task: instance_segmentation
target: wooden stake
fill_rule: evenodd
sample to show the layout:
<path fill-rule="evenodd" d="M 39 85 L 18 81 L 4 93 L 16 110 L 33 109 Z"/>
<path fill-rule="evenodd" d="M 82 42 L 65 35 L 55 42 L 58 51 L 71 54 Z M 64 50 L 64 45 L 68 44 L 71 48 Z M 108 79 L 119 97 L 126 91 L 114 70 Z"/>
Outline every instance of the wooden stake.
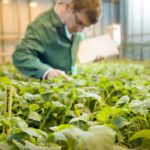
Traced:
<path fill-rule="evenodd" d="M 11 85 L 6 85 L 5 88 L 6 91 L 5 104 L 4 117 L 9 120 L 11 119 L 11 115 L 12 111 L 11 113 L 12 109 L 12 89 L 13 89 Z M 10 133 L 10 129 L 4 128 L 3 132 L 4 130 L 4 133 L 9 134 Z"/>

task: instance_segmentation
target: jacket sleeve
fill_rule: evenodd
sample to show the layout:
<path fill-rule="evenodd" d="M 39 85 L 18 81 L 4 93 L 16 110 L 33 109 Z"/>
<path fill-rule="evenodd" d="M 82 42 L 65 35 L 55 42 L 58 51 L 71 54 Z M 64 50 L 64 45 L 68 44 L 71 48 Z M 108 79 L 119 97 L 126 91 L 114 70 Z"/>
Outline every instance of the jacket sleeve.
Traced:
<path fill-rule="evenodd" d="M 51 68 L 49 65 L 43 63 L 40 59 L 40 58 L 44 52 L 44 46 L 42 40 L 42 35 L 38 33 L 40 32 L 34 30 L 32 27 L 33 26 L 28 26 L 25 37 L 22 40 L 16 47 L 16 49 L 12 55 L 13 63 L 17 69 L 18 69 L 24 74 L 31 77 L 37 78 L 41 79 L 44 74 L 47 70 Z"/>

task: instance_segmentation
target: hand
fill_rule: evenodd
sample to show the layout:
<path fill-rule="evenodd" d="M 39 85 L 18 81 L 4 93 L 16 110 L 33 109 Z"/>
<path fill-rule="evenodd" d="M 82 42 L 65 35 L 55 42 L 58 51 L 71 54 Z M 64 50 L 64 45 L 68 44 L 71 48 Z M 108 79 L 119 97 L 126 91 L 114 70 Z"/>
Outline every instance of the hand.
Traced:
<path fill-rule="evenodd" d="M 96 57 L 94 61 L 95 62 L 100 61 L 104 59 L 104 56 L 100 56 L 100 55 Z"/>
<path fill-rule="evenodd" d="M 47 79 L 54 78 L 59 76 L 62 75 L 65 79 L 70 80 L 70 78 L 64 71 L 57 69 L 53 69 L 49 71 L 47 75 Z"/>

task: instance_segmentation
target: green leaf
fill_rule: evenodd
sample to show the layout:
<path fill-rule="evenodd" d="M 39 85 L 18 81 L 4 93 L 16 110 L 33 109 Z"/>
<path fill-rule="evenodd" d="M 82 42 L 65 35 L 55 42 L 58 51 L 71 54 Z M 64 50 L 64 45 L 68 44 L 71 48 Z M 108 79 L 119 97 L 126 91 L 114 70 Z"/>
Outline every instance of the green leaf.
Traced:
<path fill-rule="evenodd" d="M 122 147 L 118 145 L 114 145 L 113 150 L 130 150 L 128 148 Z"/>
<path fill-rule="evenodd" d="M 150 108 L 150 98 L 148 98 L 144 100 L 143 103 L 143 107 L 146 108 Z"/>
<path fill-rule="evenodd" d="M 30 117 L 28 118 L 36 121 L 41 121 L 42 117 L 40 114 L 34 111 L 32 111 L 33 112 L 30 112 L 28 117 Z"/>
<path fill-rule="evenodd" d="M 0 119 L 0 123 L 3 123 L 1 124 L 7 128 L 10 128 L 11 127 L 11 123 L 10 120 L 3 118 L 4 119 Z"/>
<path fill-rule="evenodd" d="M 115 132 L 110 128 L 106 126 L 95 125 L 97 126 L 93 126 L 89 128 L 89 131 L 92 135 L 93 136 L 89 138 L 87 142 L 86 140 L 86 142 L 88 146 L 88 150 L 93 150 L 93 146 L 94 148 L 94 150 L 108 150 L 112 149 L 113 145 L 114 145 L 115 137 Z"/>
<path fill-rule="evenodd" d="M 41 107 L 39 105 L 35 104 L 31 104 L 29 105 L 30 111 L 35 111 L 39 109 Z"/>
<path fill-rule="evenodd" d="M 50 126 L 50 130 L 55 131 L 59 131 L 70 128 L 72 125 L 70 124 L 60 124 L 62 125 L 51 127 Z"/>
<path fill-rule="evenodd" d="M 119 117 L 115 117 L 113 120 L 113 124 L 115 125 L 120 129 L 124 127 L 125 126 L 129 125 L 130 124 L 124 117 L 118 116 Z"/>
<path fill-rule="evenodd" d="M 123 114 L 128 113 L 128 110 L 123 108 L 111 108 L 111 114 L 114 116 Z"/>
<path fill-rule="evenodd" d="M 37 132 L 37 130 L 33 128 L 27 128 L 25 129 L 20 129 L 25 133 L 26 133 L 31 136 L 36 137 L 41 137 L 41 133 Z"/>
<path fill-rule="evenodd" d="M 7 139 L 7 135 L 4 133 L 5 134 L 0 134 L 0 141 L 2 141 Z"/>
<path fill-rule="evenodd" d="M 0 77 L 0 83 L 6 84 L 10 85 L 11 83 L 10 79 L 7 77 Z"/>
<path fill-rule="evenodd" d="M 61 150 L 61 147 L 59 146 L 47 147 L 43 146 L 39 146 L 35 145 L 32 143 L 26 140 L 25 142 L 25 146 L 24 149 L 27 150 Z"/>
<path fill-rule="evenodd" d="M 82 89 L 78 89 L 79 92 L 81 93 L 79 97 L 86 97 L 93 98 L 99 101 L 101 101 L 102 97 L 95 93 L 89 92 L 87 92 Z"/>
<path fill-rule="evenodd" d="M 110 109 L 112 108 L 108 106 L 108 107 L 103 108 L 97 115 L 96 117 L 98 121 L 106 122 L 109 118 L 111 114 L 112 109 Z"/>
<path fill-rule="evenodd" d="M 21 150 L 25 149 L 24 148 L 24 145 L 15 140 L 12 140 L 12 142 L 15 146 Z"/>
<path fill-rule="evenodd" d="M 140 138 L 149 138 L 150 140 L 150 130 L 141 130 L 137 132 L 135 134 L 129 138 L 129 142 L 130 141 Z"/>
<path fill-rule="evenodd" d="M 44 108 L 49 109 L 52 107 L 52 103 L 50 102 L 46 102 L 43 104 Z"/>
<path fill-rule="evenodd" d="M 134 100 L 130 102 L 129 107 L 131 110 L 131 111 L 135 113 L 139 113 L 143 115 L 146 115 L 148 112 L 147 108 L 149 107 L 149 101 L 148 100 L 142 101 L 138 100 Z"/>
<path fill-rule="evenodd" d="M 22 128 L 28 128 L 28 124 L 21 118 L 19 117 L 12 117 L 11 121 L 12 127 L 16 126 Z"/>
<path fill-rule="evenodd" d="M 51 95 L 53 95 L 49 92 L 45 93 L 40 94 L 43 99 L 43 100 L 48 101 L 52 100 L 51 99 Z"/>
<path fill-rule="evenodd" d="M 58 108 L 65 108 L 65 105 L 64 105 L 58 101 L 52 101 L 53 107 Z"/>
<path fill-rule="evenodd" d="M 86 85 L 86 81 L 83 79 L 81 80 L 77 80 L 77 82 L 75 82 L 75 85 L 78 86 L 85 86 Z"/>
<path fill-rule="evenodd" d="M 54 133 L 55 139 L 55 140 L 59 142 L 60 141 L 64 141 L 68 147 L 68 149 L 73 150 L 73 149 L 77 150 L 84 149 L 93 150 L 93 146 L 94 148 L 94 150 L 99 150 L 99 148 L 104 149 L 111 149 L 113 146 L 115 135 L 115 134 L 111 128 L 104 126 L 96 125 L 98 126 L 94 126 L 90 127 L 88 131 L 85 131 L 78 128 L 74 126 L 69 126 L 71 127 Z"/>
<path fill-rule="evenodd" d="M 129 96 L 125 95 L 121 97 L 116 104 L 119 105 L 123 105 L 128 103 L 130 99 Z"/>
<path fill-rule="evenodd" d="M 129 107 L 131 110 L 132 111 L 136 113 L 140 112 L 140 111 L 142 108 L 142 101 L 138 100 L 134 100 L 130 102 Z"/>
<path fill-rule="evenodd" d="M 72 123 L 78 121 L 82 121 L 87 122 L 89 119 L 89 115 L 87 114 L 82 114 L 82 116 L 75 118 L 75 117 L 70 120 L 69 123 Z"/>
<path fill-rule="evenodd" d="M 55 140 L 60 141 L 67 141 L 67 139 L 65 135 L 61 132 L 55 132 L 54 134 Z"/>
<path fill-rule="evenodd" d="M 6 142 L 6 141 L 0 141 L 0 150 L 16 150 L 16 147 L 12 145 L 9 145 L 11 144 Z"/>
<path fill-rule="evenodd" d="M 28 101 L 32 101 L 36 99 L 37 95 L 34 95 L 29 93 L 25 93 L 24 95 L 25 99 L 30 100 Z"/>

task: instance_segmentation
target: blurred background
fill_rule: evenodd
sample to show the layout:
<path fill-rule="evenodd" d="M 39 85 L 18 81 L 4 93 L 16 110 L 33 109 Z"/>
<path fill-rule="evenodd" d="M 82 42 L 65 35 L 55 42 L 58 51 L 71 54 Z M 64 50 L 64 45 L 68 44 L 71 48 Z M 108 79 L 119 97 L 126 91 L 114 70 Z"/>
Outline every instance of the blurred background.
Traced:
<path fill-rule="evenodd" d="M 150 60 L 150 21 L 149 17 L 150 13 L 150 0 L 103 0 L 103 8 L 101 17 L 99 21 L 96 25 L 92 26 L 84 31 L 87 37 L 93 37 L 104 34 L 109 33 L 120 51 L 118 58 L 125 58 L 133 60 Z M 51 7 L 54 1 L 55 0 L 0 0 L 0 64 L 11 63 L 11 55 L 13 52 L 17 43 L 23 38 L 27 25 L 37 17 L 41 12 L 45 11 Z"/>

